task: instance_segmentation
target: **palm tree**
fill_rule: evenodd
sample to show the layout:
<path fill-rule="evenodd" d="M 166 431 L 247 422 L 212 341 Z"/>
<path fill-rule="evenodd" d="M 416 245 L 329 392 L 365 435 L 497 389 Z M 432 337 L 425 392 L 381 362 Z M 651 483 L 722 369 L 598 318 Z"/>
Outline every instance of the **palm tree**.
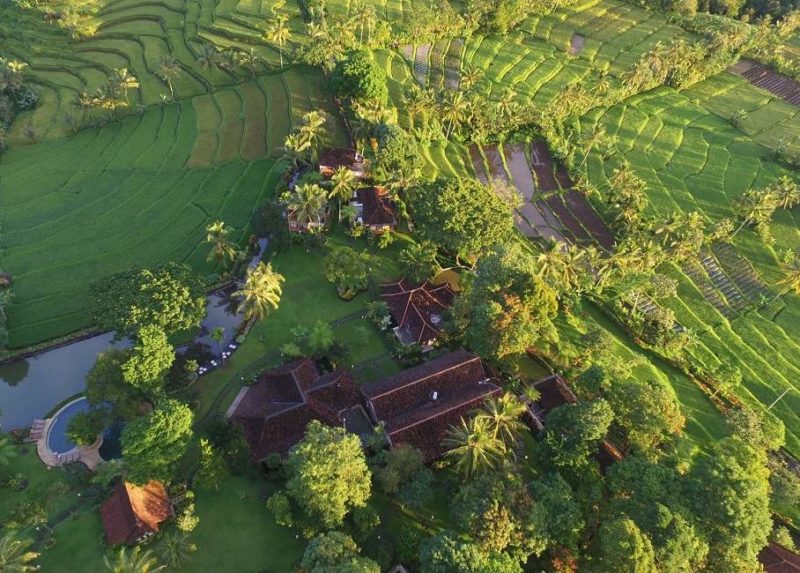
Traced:
<path fill-rule="evenodd" d="M 787 287 L 783 294 L 787 292 L 792 291 L 800 296 L 800 255 L 795 254 L 791 262 L 785 266 L 786 276 L 777 283 Z M 2 451 L 0 449 L 0 460 L 1 462 Z"/>
<path fill-rule="evenodd" d="M 437 256 L 438 254 L 436 245 L 428 241 L 411 244 L 400 252 L 399 259 L 406 275 L 415 283 L 421 283 L 438 273 L 441 269 Z"/>
<path fill-rule="evenodd" d="M 291 33 L 287 25 L 287 19 L 285 15 L 281 15 L 275 17 L 267 30 L 265 34 L 267 40 L 278 45 L 281 69 L 283 67 L 283 45 L 289 40 Z"/>
<path fill-rule="evenodd" d="M 248 268 L 244 286 L 233 294 L 242 298 L 238 310 L 244 314 L 245 320 L 261 319 L 267 316 L 270 310 L 278 308 L 282 291 L 281 283 L 285 280 L 284 276 L 274 271 L 270 265 L 259 261 L 257 266 Z"/>
<path fill-rule="evenodd" d="M 216 260 L 219 264 L 227 260 L 233 261 L 236 257 L 237 251 L 235 244 L 230 241 L 228 237 L 230 229 L 226 227 L 223 221 L 217 220 L 206 227 L 207 234 L 205 242 L 212 245 L 207 257 L 206 261 Z"/>
<path fill-rule="evenodd" d="M 204 42 L 201 46 L 198 54 L 196 60 L 204 69 L 208 70 L 217 63 L 217 50 L 210 44 Z"/>
<path fill-rule="evenodd" d="M 461 79 L 461 85 L 467 90 L 475 86 L 483 77 L 483 70 L 474 66 L 468 65 L 462 70 Z"/>
<path fill-rule="evenodd" d="M 174 92 L 172 80 L 181 73 L 181 68 L 174 56 L 170 54 L 161 58 L 157 74 L 160 78 L 167 83 L 171 97 L 174 101 Z"/>
<path fill-rule="evenodd" d="M 255 77 L 259 65 L 262 60 L 261 56 L 256 53 L 252 46 L 249 51 L 239 53 L 239 65 L 249 70 L 252 76 Z"/>
<path fill-rule="evenodd" d="M 286 136 L 283 149 L 283 158 L 290 161 L 294 170 L 297 171 L 300 163 L 307 164 L 310 162 L 308 151 L 310 147 L 309 142 L 302 139 L 299 133 L 292 133 Z"/>
<path fill-rule="evenodd" d="M 442 444 L 447 450 L 445 456 L 454 460 L 456 470 L 461 472 L 464 476 L 469 477 L 480 471 L 496 467 L 506 450 L 503 441 L 497 438 L 488 420 L 484 418 L 473 418 L 466 422 L 462 417 L 460 423 L 449 428 Z"/>
<path fill-rule="evenodd" d="M 465 99 L 462 91 L 454 91 L 445 101 L 442 116 L 444 120 L 449 122 L 446 137 L 449 139 L 455 125 L 463 120 L 469 105 L 467 100 Z"/>
<path fill-rule="evenodd" d="M 5 437 L 0 439 L 0 465 L 4 466 L 8 466 L 13 458 L 17 457 L 18 454 L 15 447 L 11 442 L 9 438 Z M 0 305 L 0 309 L 2 309 L 2 305 Z"/>
<path fill-rule="evenodd" d="M 487 420 L 494 437 L 502 441 L 507 449 L 512 451 L 520 436 L 526 427 L 520 419 L 526 411 L 525 405 L 512 393 L 504 393 L 499 398 L 489 397 L 476 415 L 476 418 Z"/>
<path fill-rule="evenodd" d="M 314 222 L 320 225 L 327 206 L 327 195 L 326 191 L 316 184 L 306 184 L 296 185 L 289 199 L 288 206 L 288 210 L 292 213 L 296 220 L 309 223 Z"/>
<path fill-rule="evenodd" d="M 150 550 L 142 551 L 141 546 L 136 546 L 129 553 L 127 548 L 123 547 L 116 553 L 116 557 L 112 560 L 107 556 L 103 558 L 107 569 L 113 573 L 153 573 L 164 569 L 165 565 L 160 565 Z"/>
<path fill-rule="evenodd" d="M 113 79 L 115 85 L 115 89 L 124 94 L 126 104 L 129 108 L 129 100 L 128 93 L 129 89 L 135 89 L 139 88 L 139 83 L 136 77 L 129 73 L 128 68 L 122 68 L 120 69 L 115 69 Z"/>
<path fill-rule="evenodd" d="M 225 358 L 223 348 L 223 344 L 225 340 L 225 328 L 221 326 L 218 326 L 213 328 L 210 334 L 210 338 L 216 342 L 220 351 L 220 357 L 224 365 Z"/>
<path fill-rule="evenodd" d="M 312 161 L 316 162 L 317 158 L 317 151 L 318 145 L 325 131 L 326 119 L 324 112 L 315 110 L 307 113 L 303 117 L 303 123 L 299 130 L 300 137 L 308 146 L 311 152 Z"/>
<path fill-rule="evenodd" d="M 515 110 L 515 106 L 517 94 L 512 88 L 508 87 L 504 91 L 498 103 L 498 108 L 505 117 L 510 117 Z"/>
<path fill-rule="evenodd" d="M 423 92 L 417 83 L 410 84 L 410 89 L 409 93 L 404 95 L 403 99 L 403 103 L 410 116 L 411 127 L 415 129 L 416 123 L 416 118 L 419 113 L 426 110 L 425 109 L 423 98 Z"/>
<path fill-rule="evenodd" d="M 338 220 L 340 223 L 342 219 L 341 212 L 343 203 L 351 198 L 355 189 L 356 177 L 354 173 L 345 166 L 339 166 L 331 177 L 331 188 L 328 197 L 331 199 L 336 199 L 338 203 Z"/>
<path fill-rule="evenodd" d="M 360 1 L 356 6 L 354 15 L 355 19 L 358 23 L 359 29 L 359 43 L 363 43 L 363 35 L 364 29 L 366 26 L 368 33 L 368 40 L 376 20 L 376 13 L 373 5 Z"/>
<path fill-rule="evenodd" d="M 7 573 L 25 573 L 35 571 L 40 568 L 32 563 L 40 554 L 29 550 L 32 540 L 20 540 L 12 533 L 7 533 L 0 538 L 0 572 Z"/>
<path fill-rule="evenodd" d="M 788 176 L 784 175 L 773 186 L 775 195 L 779 205 L 783 209 L 790 209 L 796 205 L 800 204 L 800 186 Z"/>
<path fill-rule="evenodd" d="M 191 560 L 192 554 L 197 549 L 196 545 L 190 542 L 187 535 L 176 531 L 170 535 L 163 538 L 159 552 L 161 559 L 168 567 L 177 571 L 181 569 L 187 562 Z"/>

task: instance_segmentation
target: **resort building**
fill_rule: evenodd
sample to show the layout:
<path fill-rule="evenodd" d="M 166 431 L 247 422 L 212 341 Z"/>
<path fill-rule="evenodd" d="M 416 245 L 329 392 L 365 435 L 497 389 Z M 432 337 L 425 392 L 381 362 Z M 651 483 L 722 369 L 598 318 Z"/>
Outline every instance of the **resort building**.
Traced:
<path fill-rule="evenodd" d="M 284 455 L 295 444 L 303 438 L 307 424 L 314 418 L 331 426 L 343 426 L 357 434 L 372 428 L 361 405 L 361 397 L 349 371 L 341 370 L 321 375 L 312 359 L 303 358 L 266 372 L 255 382 L 241 390 L 227 411 L 226 417 L 233 419 L 243 427 L 245 437 L 249 445 L 253 462 L 260 462 L 273 453 Z"/>
<path fill-rule="evenodd" d="M 320 154 L 318 163 L 320 174 L 325 178 L 330 178 L 337 169 L 341 167 L 347 167 L 358 179 L 362 179 L 366 173 L 366 163 L 364 157 L 353 149 L 345 148 L 333 148 L 326 150 Z"/>
<path fill-rule="evenodd" d="M 381 234 L 395 229 L 397 225 L 396 210 L 388 195 L 386 188 L 380 187 L 358 188 L 349 204 L 356 209 L 356 222 L 366 227 L 374 234 Z"/>
<path fill-rule="evenodd" d="M 172 506 L 163 483 L 156 481 L 152 481 L 143 487 L 137 486 L 127 482 L 119 483 L 114 489 L 111 497 L 102 504 L 100 511 L 108 545 L 112 546 L 120 544 L 134 545 L 139 543 L 158 532 L 159 525 L 173 515 Z"/>
<path fill-rule="evenodd" d="M 800 555 L 787 549 L 779 544 L 771 543 L 760 551 L 758 558 L 766 573 L 800 573 Z"/>
<path fill-rule="evenodd" d="M 402 344 L 419 344 L 428 350 L 438 336 L 440 336 L 443 325 L 443 313 L 452 306 L 455 294 L 449 284 L 445 283 L 435 286 L 427 280 L 421 286 L 413 286 L 404 278 L 395 283 L 381 285 L 381 297 L 388 307 L 395 324 L 394 333 Z"/>
<path fill-rule="evenodd" d="M 375 383 L 363 385 L 361 390 L 366 399 L 369 413 L 375 423 L 383 423 L 390 448 L 400 444 L 409 444 L 422 451 L 427 462 L 435 460 L 443 454 L 441 442 L 450 426 L 458 423 L 461 418 L 479 406 L 490 396 L 502 394 L 499 382 L 487 374 L 479 357 L 464 350 L 457 350 Z"/>

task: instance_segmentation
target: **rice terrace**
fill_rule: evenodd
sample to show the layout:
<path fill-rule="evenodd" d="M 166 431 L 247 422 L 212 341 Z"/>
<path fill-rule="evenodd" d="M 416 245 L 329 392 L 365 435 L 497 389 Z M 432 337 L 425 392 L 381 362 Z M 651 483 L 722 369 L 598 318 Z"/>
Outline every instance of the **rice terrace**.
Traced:
<path fill-rule="evenodd" d="M 800 571 L 800 11 L 790 0 L 0 0 L 0 571 L 192 571 L 310 573 L 752 572 Z"/>

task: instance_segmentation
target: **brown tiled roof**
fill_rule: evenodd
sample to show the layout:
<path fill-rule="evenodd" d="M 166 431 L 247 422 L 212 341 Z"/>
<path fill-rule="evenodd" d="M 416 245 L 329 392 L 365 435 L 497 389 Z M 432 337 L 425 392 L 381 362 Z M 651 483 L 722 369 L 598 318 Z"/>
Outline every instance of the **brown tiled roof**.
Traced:
<path fill-rule="evenodd" d="M 442 456 L 441 441 L 448 428 L 492 394 L 498 394 L 502 391 L 494 379 L 489 379 L 479 358 L 464 350 L 458 350 L 397 374 L 391 377 L 375 383 L 363 385 L 360 389 L 367 399 L 372 414 L 376 420 L 384 422 L 386 430 L 392 444 L 408 443 L 422 450 L 427 462 Z M 437 397 L 433 399 L 434 391 Z"/>
<path fill-rule="evenodd" d="M 251 450 L 251 457 L 254 462 L 262 460 L 271 453 L 284 454 L 303 437 L 308 422 L 317 419 L 329 425 L 341 425 L 342 412 L 360 403 L 360 395 L 349 371 L 338 371 L 321 376 L 312 360 L 303 358 L 266 372 L 253 384 L 249 387 L 231 413 L 231 417 L 241 424 Z"/>
<path fill-rule="evenodd" d="M 326 168 L 332 170 L 342 166 L 359 169 L 363 167 L 363 158 L 354 149 L 346 148 L 331 148 L 322 152 L 319 157 L 319 165 L 321 169 Z"/>
<path fill-rule="evenodd" d="M 540 397 L 535 405 L 545 414 L 555 408 L 567 403 L 576 403 L 577 399 L 573 392 L 562 378 L 558 375 L 553 375 L 534 382 L 533 385 L 540 393 Z"/>
<path fill-rule="evenodd" d="M 359 188 L 356 193 L 357 200 L 362 204 L 363 208 L 362 218 L 363 224 L 370 226 L 383 226 L 388 225 L 392 226 L 396 224 L 395 209 L 386 195 L 385 189 L 376 187 Z"/>
<path fill-rule="evenodd" d="M 142 488 L 126 482 L 118 484 L 115 488 L 110 498 L 101 505 L 101 515 L 108 544 L 112 546 L 119 544 L 135 544 L 145 535 L 157 532 L 159 524 L 169 518 L 172 513 L 170 502 L 163 484 L 157 481 L 152 481 Z"/>
<path fill-rule="evenodd" d="M 771 543 L 761 550 L 758 557 L 766 573 L 800 573 L 800 555 L 789 550 L 775 543 Z"/>
<path fill-rule="evenodd" d="M 455 294 L 447 282 L 438 286 L 434 286 L 428 281 L 417 287 L 412 285 L 403 278 L 397 282 L 381 285 L 381 296 L 388 306 L 391 314 L 398 327 L 399 336 L 402 342 L 424 344 L 428 343 L 441 334 L 440 323 L 442 313 L 452 306 Z"/>

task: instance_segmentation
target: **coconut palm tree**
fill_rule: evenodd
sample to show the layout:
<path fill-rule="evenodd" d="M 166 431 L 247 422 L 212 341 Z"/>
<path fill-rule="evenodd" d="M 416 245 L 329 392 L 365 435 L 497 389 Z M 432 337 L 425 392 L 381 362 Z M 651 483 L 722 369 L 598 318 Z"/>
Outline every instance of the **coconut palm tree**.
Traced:
<path fill-rule="evenodd" d="M 242 298 L 238 308 L 247 321 L 261 319 L 267 316 L 271 309 L 277 309 L 279 304 L 282 293 L 281 283 L 285 280 L 284 276 L 274 271 L 270 265 L 260 261 L 257 266 L 248 268 L 244 285 L 240 290 L 235 292 L 234 295 Z"/>
<path fill-rule="evenodd" d="M 120 93 L 124 94 L 126 106 L 130 107 L 128 93 L 130 89 L 135 89 L 139 88 L 139 83 L 136 77 L 129 73 L 128 68 L 123 68 L 119 69 L 115 69 L 111 80 L 114 82 L 114 88 Z"/>
<path fill-rule="evenodd" d="M 239 54 L 239 65 L 250 72 L 251 76 L 255 77 L 258 70 L 259 65 L 262 61 L 261 56 L 256 53 L 252 46 L 249 51 L 244 52 L 244 51 Z"/>
<path fill-rule="evenodd" d="M 167 83 L 171 97 L 174 101 L 173 79 L 177 77 L 182 71 L 179 64 L 173 55 L 169 54 L 169 55 L 162 57 L 158 69 L 156 73 L 161 79 Z"/>
<path fill-rule="evenodd" d="M 446 137 L 449 139 L 455 125 L 463 120 L 468 109 L 469 103 L 462 91 L 454 91 L 444 100 L 442 116 L 444 120 L 448 122 L 448 127 Z"/>
<path fill-rule="evenodd" d="M 38 558 L 39 554 L 29 550 L 32 540 L 23 540 L 17 539 L 13 533 L 7 533 L 0 538 L 0 572 L 7 573 L 25 573 L 35 571 L 40 568 L 32 563 Z"/>
<path fill-rule="evenodd" d="M 342 218 L 342 206 L 344 202 L 349 201 L 352 196 L 355 189 L 356 181 L 356 177 L 354 173 L 345 166 L 339 166 L 331 177 L 331 187 L 328 195 L 329 199 L 336 199 L 338 203 L 338 221 L 341 222 Z"/>
<path fill-rule="evenodd" d="M 310 144 L 302 138 L 299 133 L 291 133 L 286 136 L 283 149 L 283 159 L 289 160 L 294 170 L 297 171 L 300 164 L 310 164 Z"/>
<path fill-rule="evenodd" d="M 299 129 L 299 133 L 301 140 L 307 144 L 311 152 L 311 157 L 313 162 L 317 162 L 318 152 L 318 147 L 322 137 L 325 133 L 326 119 L 324 112 L 315 110 L 307 113 L 303 117 L 303 123 Z"/>
<path fill-rule="evenodd" d="M 376 14 L 374 6 L 361 1 L 356 6 L 354 17 L 359 27 L 359 43 L 363 43 L 363 36 L 364 30 L 366 27 L 368 34 L 367 33 L 368 41 L 376 21 Z"/>
<path fill-rule="evenodd" d="M 204 42 L 200 47 L 196 60 L 204 69 L 208 70 L 215 66 L 217 61 L 217 51 L 213 45 Z"/>
<path fill-rule="evenodd" d="M 777 201 L 780 208 L 785 209 L 790 209 L 796 205 L 800 204 L 800 186 L 788 176 L 784 174 L 773 186 L 774 193 Z"/>
<path fill-rule="evenodd" d="M 498 398 L 491 396 L 477 413 L 476 418 L 485 420 L 493 434 L 494 438 L 501 440 L 506 448 L 512 451 L 520 436 L 527 426 L 520 419 L 526 411 L 525 405 L 512 393 L 504 393 Z"/>
<path fill-rule="evenodd" d="M 197 548 L 195 544 L 191 543 L 187 535 L 177 531 L 165 537 L 164 537 L 160 545 L 160 549 L 159 554 L 163 562 L 171 569 L 178 571 L 192 558 L 192 554 Z"/>
<path fill-rule="evenodd" d="M 792 261 L 787 265 L 785 266 L 786 276 L 777 283 L 786 286 L 786 289 L 783 294 L 787 292 L 792 291 L 800 296 L 800 255 L 795 254 Z M 0 449 L 0 457 L 2 451 Z"/>
<path fill-rule="evenodd" d="M 291 32 L 287 25 L 288 18 L 284 15 L 278 15 L 273 19 L 265 33 L 265 36 L 268 41 L 278 44 L 281 69 L 284 65 L 283 60 L 283 46 L 290 39 Z"/>
<path fill-rule="evenodd" d="M 428 241 L 418 243 L 412 243 L 400 252 L 399 256 L 399 260 L 405 273 L 410 279 L 416 283 L 421 283 L 437 274 L 441 269 L 437 256 L 438 254 L 436 245 Z"/>
<path fill-rule="evenodd" d="M 103 559 L 107 569 L 113 573 L 153 573 L 164 569 L 165 565 L 159 565 L 157 560 L 150 550 L 143 551 L 140 545 L 129 551 L 124 547 L 119 550 L 113 560 L 107 556 Z"/>
<path fill-rule="evenodd" d="M 461 76 L 461 84 L 465 90 L 468 90 L 475 86 L 482 78 L 484 73 L 483 70 L 475 66 L 468 65 L 463 68 Z"/>
<path fill-rule="evenodd" d="M 327 192 L 317 184 L 306 184 L 297 185 L 290 196 L 288 204 L 288 209 L 298 221 L 321 224 L 327 205 Z"/>
<path fill-rule="evenodd" d="M 206 261 L 216 260 L 219 264 L 225 261 L 232 261 L 236 258 L 237 250 L 235 244 L 229 240 L 228 236 L 230 232 L 230 228 L 226 227 L 223 221 L 217 220 L 206 227 L 207 234 L 205 242 L 211 244 L 211 249 L 208 254 Z"/>
<path fill-rule="evenodd" d="M 13 458 L 17 457 L 18 454 L 15 447 L 11 442 L 9 438 L 5 437 L 0 438 L 0 466 L 8 466 Z"/>
<path fill-rule="evenodd" d="M 445 456 L 453 460 L 456 469 L 468 478 L 478 472 L 496 467 L 506 451 L 503 441 L 496 437 L 489 421 L 484 418 L 472 418 L 467 421 L 462 418 L 459 423 L 449 428 L 442 444 L 447 450 Z"/>

